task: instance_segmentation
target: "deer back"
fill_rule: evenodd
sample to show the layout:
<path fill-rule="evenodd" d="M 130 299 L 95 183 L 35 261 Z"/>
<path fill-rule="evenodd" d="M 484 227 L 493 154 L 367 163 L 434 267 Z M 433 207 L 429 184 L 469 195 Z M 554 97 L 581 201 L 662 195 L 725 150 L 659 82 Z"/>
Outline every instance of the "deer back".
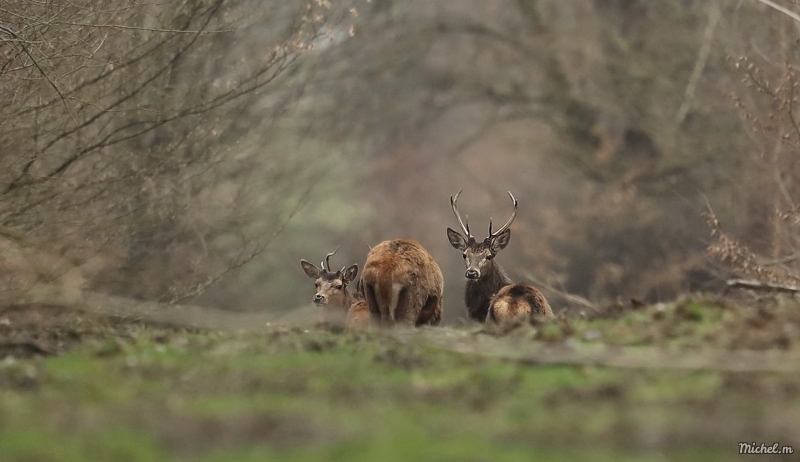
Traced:
<path fill-rule="evenodd" d="M 441 318 L 443 282 L 442 272 L 432 256 L 416 241 L 399 239 L 381 242 L 370 250 L 362 274 L 363 291 L 372 317 L 385 325 L 398 323 L 411 325 L 428 324 L 437 324 Z"/>
<path fill-rule="evenodd" d="M 345 325 L 347 331 L 359 331 L 371 326 L 371 318 L 369 308 L 365 300 L 361 299 L 357 299 L 350 307 L 347 311 Z"/>
<path fill-rule="evenodd" d="M 488 314 L 486 318 L 487 322 L 494 322 L 500 324 L 504 324 L 519 321 L 525 321 L 529 319 L 533 316 L 540 316 L 546 318 L 553 318 L 552 310 L 543 294 L 538 289 L 526 284 L 512 284 L 504 287 L 498 291 L 490 301 Z"/>

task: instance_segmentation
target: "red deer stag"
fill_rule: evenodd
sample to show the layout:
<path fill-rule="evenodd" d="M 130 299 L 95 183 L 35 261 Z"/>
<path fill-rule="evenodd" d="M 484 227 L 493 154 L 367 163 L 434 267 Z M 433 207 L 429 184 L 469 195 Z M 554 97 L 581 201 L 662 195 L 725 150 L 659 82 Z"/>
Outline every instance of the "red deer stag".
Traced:
<path fill-rule="evenodd" d="M 327 254 L 325 259 L 321 264 L 321 270 L 310 262 L 301 259 L 301 265 L 304 271 L 309 278 L 315 279 L 316 293 L 313 300 L 314 304 L 323 308 L 322 317 L 322 322 L 329 325 L 340 326 L 344 323 L 345 327 L 349 330 L 357 330 L 368 326 L 370 321 L 369 311 L 365 301 L 361 298 L 359 293 L 351 294 L 348 290 L 348 285 L 356 278 L 358 271 L 358 265 L 354 264 L 348 268 L 343 268 L 335 272 L 331 272 L 329 259 L 337 252 L 338 248 L 331 253 Z"/>
<path fill-rule="evenodd" d="M 411 240 L 390 240 L 382 242 L 371 249 L 367 258 L 361 279 L 363 292 L 373 320 L 377 321 L 384 326 L 399 324 L 419 326 L 427 324 L 438 325 L 441 320 L 442 308 L 443 277 L 440 268 L 429 253 L 418 242 Z"/>
<path fill-rule="evenodd" d="M 468 222 L 461 219 L 457 205 L 457 201 L 461 191 L 450 197 L 451 206 L 464 234 L 463 235 L 450 228 L 447 229 L 448 240 L 453 247 L 463 252 L 463 256 L 467 269 L 465 275 L 466 279 L 465 302 L 469 318 L 480 322 L 489 321 L 504 323 L 526 318 L 532 315 L 553 316 L 550 306 L 540 291 L 532 286 L 524 284 L 514 284 L 501 267 L 494 260 L 497 254 L 509 244 L 511 232 L 509 228 L 517 214 L 517 202 L 513 195 L 509 192 L 514 208 L 511 218 L 497 231 L 492 231 L 492 222 L 490 218 L 488 237 L 478 242 L 470 233 Z"/>

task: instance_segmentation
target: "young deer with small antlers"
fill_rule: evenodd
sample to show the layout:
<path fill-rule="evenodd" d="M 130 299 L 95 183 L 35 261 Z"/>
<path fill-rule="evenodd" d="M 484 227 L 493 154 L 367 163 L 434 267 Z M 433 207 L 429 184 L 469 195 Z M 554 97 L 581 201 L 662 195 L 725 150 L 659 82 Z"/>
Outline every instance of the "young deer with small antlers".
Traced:
<path fill-rule="evenodd" d="M 467 270 L 465 274 L 466 278 L 465 302 L 469 318 L 480 322 L 489 321 L 504 323 L 530 318 L 533 314 L 552 318 L 552 311 L 546 299 L 538 289 L 526 284 L 514 284 L 500 266 L 494 260 L 495 256 L 508 245 L 510 238 L 510 227 L 517 214 L 517 202 L 513 195 L 509 192 L 514 208 L 511 218 L 497 231 L 493 231 L 490 218 L 488 237 L 478 242 L 471 234 L 468 223 L 461 219 L 457 206 L 457 201 L 461 191 L 454 196 L 450 196 L 451 206 L 464 234 L 463 235 L 450 228 L 446 228 L 448 239 L 452 246 L 458 250 L 462 251 Z"/>
<path fill-rule="evenodd" d="M 400 239 L 381 242 L 370 250 L 361 278 L 362 288 L 373 320 L 384 326 L 399 324 L 419 326 L 425 324 L 438 325 L 441 320 L 442 308 L 443 277 L 440 268 L 431 255 L 417 241 Z"/>
<path fill-rule="evenodd" d="M 301 265 L 304 271 L 309 278 L 315 279 L 316 293 L 313 300 L 315 305 L 323 308 L 322 317 L 322 323 L 337 326 L 343 325 L 349 330 L 356 330 L 366 327 L 370 321 L 368 306 L 360 295 L 359 291 L 352 295 L 348 290 L 348 286 L 356 277 L 358 273 L 358 265 L 354 264 L 347 268 L 343 267 L 335 272 L 331 271 L 329 260 L 338 250 L 338 246 L 332 253 L 327 254 L 325 259 L 321 264 L 321 270 L 310 262 L 301 259 Z"/>

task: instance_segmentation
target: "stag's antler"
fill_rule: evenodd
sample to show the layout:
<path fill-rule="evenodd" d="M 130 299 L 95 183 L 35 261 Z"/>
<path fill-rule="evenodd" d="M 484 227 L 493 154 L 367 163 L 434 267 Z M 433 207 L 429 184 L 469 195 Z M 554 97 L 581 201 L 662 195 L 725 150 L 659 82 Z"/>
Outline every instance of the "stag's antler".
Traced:
<path fill-rule="evenodd" d="M 337 246 L 337 247 L 332 253 L 328 253 L 326 256 L 325 260 L 321 263 L 322 269 L 329 273 L 331 272 L 330 267 L 329 259 L 334 255 L 335 255 L 339 248 L 339 246 Z M 327 263 L 327 267 L 326 269 L 326 265 Z"/>
<path fill-rule="evenodd" d="M 467 218 L 466 224 L 461 218 L 457 208 L 457 200 L 463 190 L 459 190 L 459 192 L 454 196 L 450 196 L 451 206 L 458 221 L 461 227 L 465 234 L 465 237 L 468 238 L 472 237 L 469 229 L 468 222 L 468 215 Z"/>
<path fill-rule="evenodd" d="M 496 237 L 500 234 L 508 229 L 516 217 L 518 204 L 516 200 L 510 191 L 507 191 L 513 203 L 514 209 L 512 214 L 510 218 L 500 229 L 493 233 L 492 228 L 492 220 L 490 217 L 489 230 L 489 234 L 488 238 L 492 239 Z"/>

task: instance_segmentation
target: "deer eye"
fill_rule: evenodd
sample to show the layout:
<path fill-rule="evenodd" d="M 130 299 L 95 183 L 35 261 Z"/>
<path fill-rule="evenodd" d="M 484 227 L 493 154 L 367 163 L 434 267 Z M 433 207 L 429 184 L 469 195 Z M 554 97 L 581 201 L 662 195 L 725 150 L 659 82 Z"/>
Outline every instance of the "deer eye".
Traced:
<path fill-rule="evenodd" d="M 462 255 L 463 259 L 466 259 L 467 257 L 466 253 L 465 253 Z"/>
<path fill-rule="evenodd" d="M 491 255 L 487 255 L 486 260 L 492 260 L 494 256 L 490 254 Z"/>
<path fill-rule="evenodd" d="M 334 289 L 341 290 L 343 286 L 341 285 L 343 284 L 338 284 L 334 287 L 336 288 Z"/>

